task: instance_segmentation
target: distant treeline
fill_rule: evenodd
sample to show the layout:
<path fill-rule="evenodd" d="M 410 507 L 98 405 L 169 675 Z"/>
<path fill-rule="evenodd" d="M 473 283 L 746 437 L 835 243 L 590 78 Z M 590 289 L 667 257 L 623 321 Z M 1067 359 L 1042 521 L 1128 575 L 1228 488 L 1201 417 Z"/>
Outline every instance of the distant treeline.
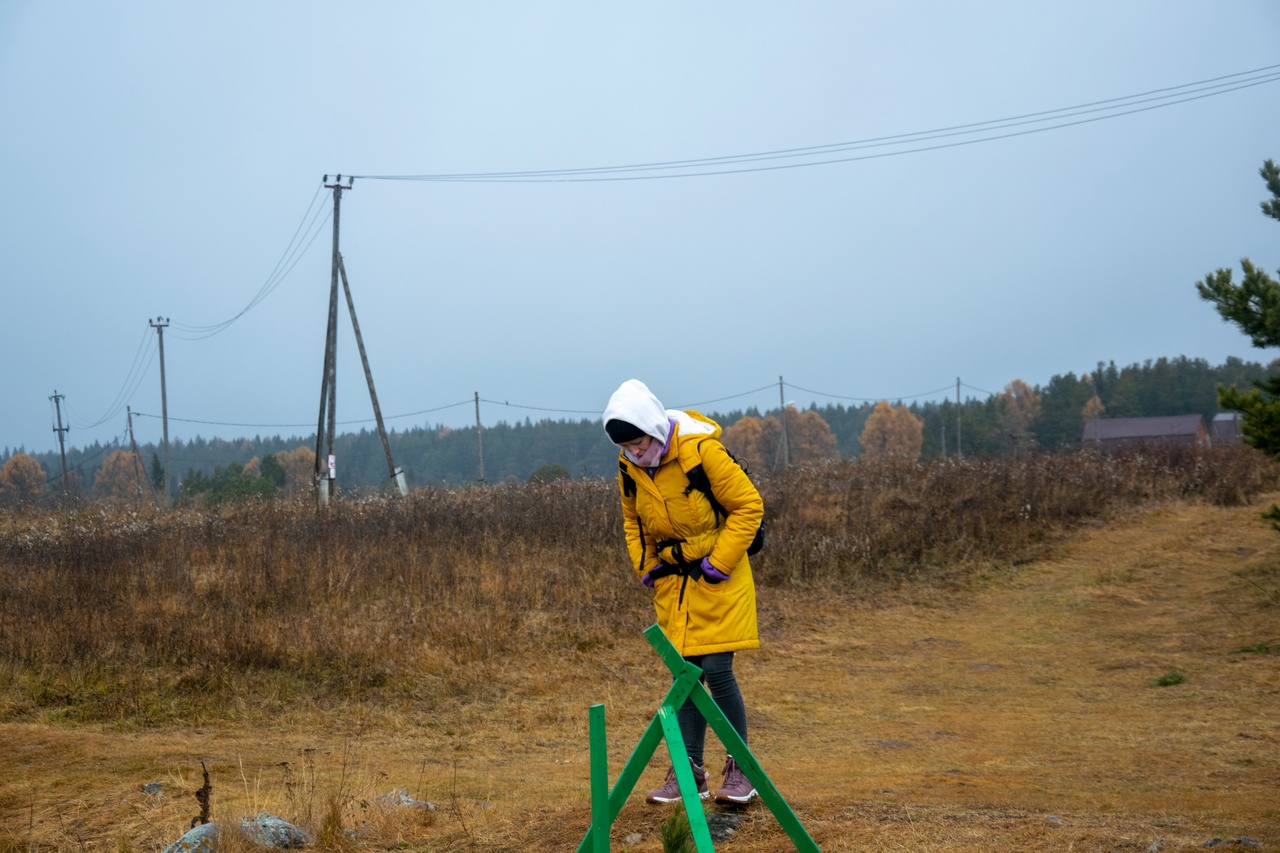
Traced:
<path fill-rule="evenodd" d="M 616 467 L 616 450 L 607 442 L 598 419 L 525 421 L 483 427 L 479 438 L 475 428 L 417 427 L 390 432 L 389 442 L 394 463 L 404 470 L 410 486 L 476 483 L 483 474 L 484 481 L 526 480 L 536 472 L 553 471 L 571 476 L 610 476 Z M 1231 357 L 1217 367 L 1200 358 L 1156 359 L 1118 369 L 1115 363 L 1099 363 L 1094 373 L 1055 375 L 1047 385 L 1033 388 L 1039 397 L 1039 414 L 1030 426 L 1036 447 L 1052 450 L 1075 445 L 1080 441 L 1084 408 L 1095 394 L 1105 408 L 1104 417 L 1147 417 L 1197 413 L 1210 420 L 1218 411 L 1216 385 L 1246 387 L 1280 365 L 1268 366 Z M 1000 455 L 1011 449 L 998 417 L 1001 388 L 983 398 L 967 397 L 958 406 L 954 400 L 906 404 L 924 424 L 923 457 Z M 174 489 L 190 471 L 210 476 L 219 468 L 315 445 L 313 436 L 175 441 L 170 444 L 170 484 Z M 335 443 L 338 487 L 347 490 L 386 488 L 390 480 L 385 454 L 376 431 L 340 434 Z M 810 406 L 829 426 L 843 458 L 858 457 L 862 451 L 858 440 L 875 404 L 870 402 Z M 67 467 L 78 474 L 85 490 L 90 489 L 105 456 L 128 445 L 97 443 L 67 450 Z M 752 408 L 725 413 L 705 412 L 726 427 L 747 416 L 762 418 L 772 413 Z M 58 451 L 28 454 L 41 464 L 51 481 L 59 476 L 61 464 Z M 142 462 L 150 470 L 158 466 L 163 449 L 149 442 L 138 447 Z M 20 450 L 5 448 L 0 465 Z"/>

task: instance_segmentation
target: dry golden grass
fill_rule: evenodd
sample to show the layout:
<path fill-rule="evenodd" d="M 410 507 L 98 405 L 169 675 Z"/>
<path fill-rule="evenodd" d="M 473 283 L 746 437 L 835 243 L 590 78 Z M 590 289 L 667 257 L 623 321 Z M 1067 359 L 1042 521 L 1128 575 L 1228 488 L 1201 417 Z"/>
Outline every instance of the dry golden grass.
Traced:
<path fill-rule="evenodd" d="M 1195 849 L 1211 838 L 1252 838 L 1270 850 L 1280 843 L 1280 536 L 1259 520 L 1260 505 L 1227 507 L 1172 501 L 1075 532 L 1046 559 L 988 573 L 968 585 L 883 588 L 871 600 L 863 588 L 770 586 L 760 590 L 764 649 L 738 656 L 756 754 L 823 851 L 1133 851 Z M 317 688 L 321 702 L 244 695 L 239 713 L 208 713 L 187 724 L 87 723 L 49 712 L 0 725 L 0 851 L 158 851 L 180 836 L 197 813 L 201 760 L 211 772 L 213 820 L 229 824 L 266 810 L 300 824 L 331 850 L 511 851 L 575 849 L 589 823 L 587 709 L 598 702 L 606 706 L 611 773 L 616 775 L 668 686 L 668 676 L 637 630 L 600 644 L 517 658 L 467 656 L 472 677 L 410 690 L 379 690 L 343 701 Z M 637 792 L 614 824 L 613 849 L 658 852 L 662 811 L 646 806 Z M 736 835 L 719 847 L 747 852 L 792 849 L 773 818 L 758 803 L 744 813 Z M 397 789 L 437 805 L 437 811 L 384 808 L 378 796 Z M 650 614 L 639 585 L 620 594 L 642 628 Z M 640 785 L 656 784 L 667 761 L 662 749 Z M 445 681 L 430 665 L 418 664 L 415 679 Z M 1176 671 L 1186 680 L 1163 688 L 1154 682 Z M 144 794 L 142 784 L 165 781 L 163 795 Z M 712 738 L 707 755 L 715 778 L 719 754 Z M 555 611 L 537 617 L 554 632 Z"/>

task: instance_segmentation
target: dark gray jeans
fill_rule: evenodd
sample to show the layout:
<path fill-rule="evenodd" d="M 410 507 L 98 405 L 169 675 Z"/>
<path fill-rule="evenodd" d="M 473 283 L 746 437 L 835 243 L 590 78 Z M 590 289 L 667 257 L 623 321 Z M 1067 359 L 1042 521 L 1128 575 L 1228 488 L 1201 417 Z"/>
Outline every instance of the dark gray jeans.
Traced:
<path fill-rule="evenodd" d="M 684 658 L 703 669 L 702 680 L 712 697 L 743 741 L 747 743 L 747 724 L 744 700 L 733 670 L 734 652 L 727 652 Z M 691 759 L 700 766 L 704 766 L 704 750 L 707 721 L 689 698 L 677 713 L 677 718 L 687 752 Z"/>

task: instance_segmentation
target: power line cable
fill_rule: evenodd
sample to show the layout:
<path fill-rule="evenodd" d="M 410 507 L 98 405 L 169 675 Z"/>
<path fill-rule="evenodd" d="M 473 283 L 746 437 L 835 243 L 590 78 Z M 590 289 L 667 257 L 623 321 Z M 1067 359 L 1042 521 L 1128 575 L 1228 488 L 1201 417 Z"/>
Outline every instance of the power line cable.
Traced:
<path fill-rule="evenodd" d="M 396 415 L 386 416 L 386 419 L 398 419 L 412 417 L 458 407 L 466 405 L 470 405 L 474 402 L 474 398 L 458 402 L 412 412 Z M 361 423 L 367 423 L 374 419 L 366 419 Z"/>
<path fill-rule="evenodd" d="M 586 414 L 600 416 L 600 410 L 582 410 L 512 404 L 507 401 L 498 401 L 480 397 L 480 401 L 494 405 L 538 411 L 572 414 Z M 704 406 L 709 404 L 751 395 L 777 387 L 771 383 L 756 389 L 706 401 L 684 404 L 682 408 L 690 408 Z"/>
<path fill-rule="evenodd" d="M 126 378 L 103 416 L 93 422 L 82 422 L 75 417 L 70 404 L 64 404 L 64 409 L 67 413 L 69 424 L 78 430 L 87 430 L 98 426 L 117 416 L 135 392 L 148 372 L 156 354 L 153 339 L 148 328 L 143 335 Z M 147 357 L 144 365 L 142 362 L 145 353 Z"/>
<path fill-rule="evenodd" d="M 968 383 L 961 383 L 962 387 L 982 393 L 986 394 L 993 397 L 999 395 L 995 392 L 993 392 L 967 384 Z"/>
<path fill-rule="evenodd" d="M 93 461 L 112 449 L 121 449 L 124 440 L 127 436 L 127 427 L 122 434 L 113 438 L 111 442 L 102 446 L 97 453 L 90 456 L 85 456 L 75 462 L 67 473 L 68 475 L 72 473 L 81 474 L 80 468 L 87 463 Z M 63 475 L 61 471 L 46 479 L 46 485 L 51 485 L 62 479 Z"/>
<path fill-rule="evenodd" d="M 893 399 L 898 400 L 917 399 L 931 396 L 949 391 L 952 386 L 948 385 L 942 388 L 911 395 L 887 397 L 855 397 L 832 394 L 825 392 L 810 389 L 787 382 L 785 387 L 824 397 L 861 402 L 875 402 Z"/>
<path fill-rule="evenodd" d="M 714 399 L 688 404 L 685 407 L 693 408 L 747 396 L 768 390 L 772 390 L 777 387 L 775 383 L 770 384 L 749 391 Z"/>
<path fill-rule="evenodd" d="M 293 235 L 274 268 L 254 296 L 244 308 L 232 317 L 219 323 L 205 326 L 190 325 L 172 322 L 176 331 L 171 334 L 183 340 L 202 340 L 222 332 L 270 295 L 289 274 L 310 248 L 332 214 L 332 210 L 316 203 L 320 197 L 323 187 L 318 187 Z M 324 213 L 324 219 L 319 218 Z"/>
<path fill-rule="evenodd" d="M 479 398 L 480 402 L 511 408 L 515 408 L 536 411 L 570 414 L 591 414 L 599 416 L 600 412 L 593 410 L 583 410 L 569 409 L 535 406 L 519 404 L 512 404 L 507 401 L 500 401 L 483 398 Z"/>
<path fill-rule="evenodd" d="M 911 395 L 895 395 L 872 397 L 841 395 L 810 389 L 787 381 L 786 387 L 823 397 L 861 402 L 873 402 L 892 399 L 897 400 L 917 399 L 949 392 L 953 386 L 949 385 L 934 390 Z M 296 428 L 311 427 L 310 423 L 265 423 L 231 422 L 170 416 L 169 421 L 202 425 L 263 429 Z M 529 405 L 481 397 L 479 401 L 488 404 L 507 408 L 554 413 L 600 416 L 600 410 L 586 410 L 546 406 Z M 764 386 L 734 394 L 698 402 L 681 404 L 680 408 L 696 408 L 774 390 L 778 385 L 772 382 Z M 419 416 L 473 404 L 475 397 L 460 401 L 406 413 L 384 416 L 385 421 Z M 373 418 L 339 421 L 335 424 L 347 426 L 374 423 Z M 160 415 L 135 410 L 132 414 L 136 417 L 158 419 Z M 996 394 L 968 385 L 964 387 L 992 396 Z"/>
<path fill-rule="evenodd" d="M 733 174 L 826 165 L 918 153 L 1009 138 L 1116 118 L 1207 98 L 1280 80 L 1280 64 L 1248 71 L 1074 106 L 930 130 L 823 145 L 717 157 L 600 167 L 533 171 L 408 175 L 355 175 L 364 180 L 464 182 L 571 182 L 639 180 Z M 970 134 L 989 134 L 977 138 L 856 156 L 740 168 L 711 168 L 783 159 L 812 158 L 828 154 L 894 145 L 898 146 Z M 1045 122 L 1057 123 L 1005 133 L 990 132 Z M 1068 121 L 1064 120 L 1098 112 L 1107 113 Z"/>
<path fill-rule="evenodd" d="M 300 428 L 313 426 L 307 423 L 278 423 L 274 424 L 230 422 L 185 418 L 170 416 L 168 420 L 186 423 L 204 425 L 267 429 L 284 428 Z M 472 404 L 473 398 L 462 401 L 408 413 L 392 415 L 384 415 L 384 420 L 389 420 L 407 418 Z M 375 418 L 336 421 L 334 425 L 354 425 L 372 423 L 376 422 Z M 133 416 L 157 419 L 162 416 L 149 413 L 134 411 Z"/>

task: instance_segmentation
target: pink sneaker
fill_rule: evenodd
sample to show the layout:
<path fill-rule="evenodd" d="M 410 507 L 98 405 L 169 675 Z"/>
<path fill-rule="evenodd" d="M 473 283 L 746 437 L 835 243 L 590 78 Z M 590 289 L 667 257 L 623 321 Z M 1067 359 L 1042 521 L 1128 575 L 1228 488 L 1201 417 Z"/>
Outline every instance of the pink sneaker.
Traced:
<path fill-rule="evenodd" d="M 659 788 L 649 791 L 646 797 L 647 803 L 663 804 L 681 800 L 681 794 L 673 767 L 669 767 L 663 785 Z M 706 782 L 707 774 L 706 770 L 695 763 L 690 758 L 690 763 L 697 786 L 699 799 L 706 799 L 711 795 Z"/>
<path fill-rule="evenodd" d="M 754 798 L 758 796 L 758 792 L 735 762 L 730 755 L 727 759 L 722 772 L 724 777 L 722 787 L 716 792 L 715 800 L 720 803 L 747 804 Z"/>

